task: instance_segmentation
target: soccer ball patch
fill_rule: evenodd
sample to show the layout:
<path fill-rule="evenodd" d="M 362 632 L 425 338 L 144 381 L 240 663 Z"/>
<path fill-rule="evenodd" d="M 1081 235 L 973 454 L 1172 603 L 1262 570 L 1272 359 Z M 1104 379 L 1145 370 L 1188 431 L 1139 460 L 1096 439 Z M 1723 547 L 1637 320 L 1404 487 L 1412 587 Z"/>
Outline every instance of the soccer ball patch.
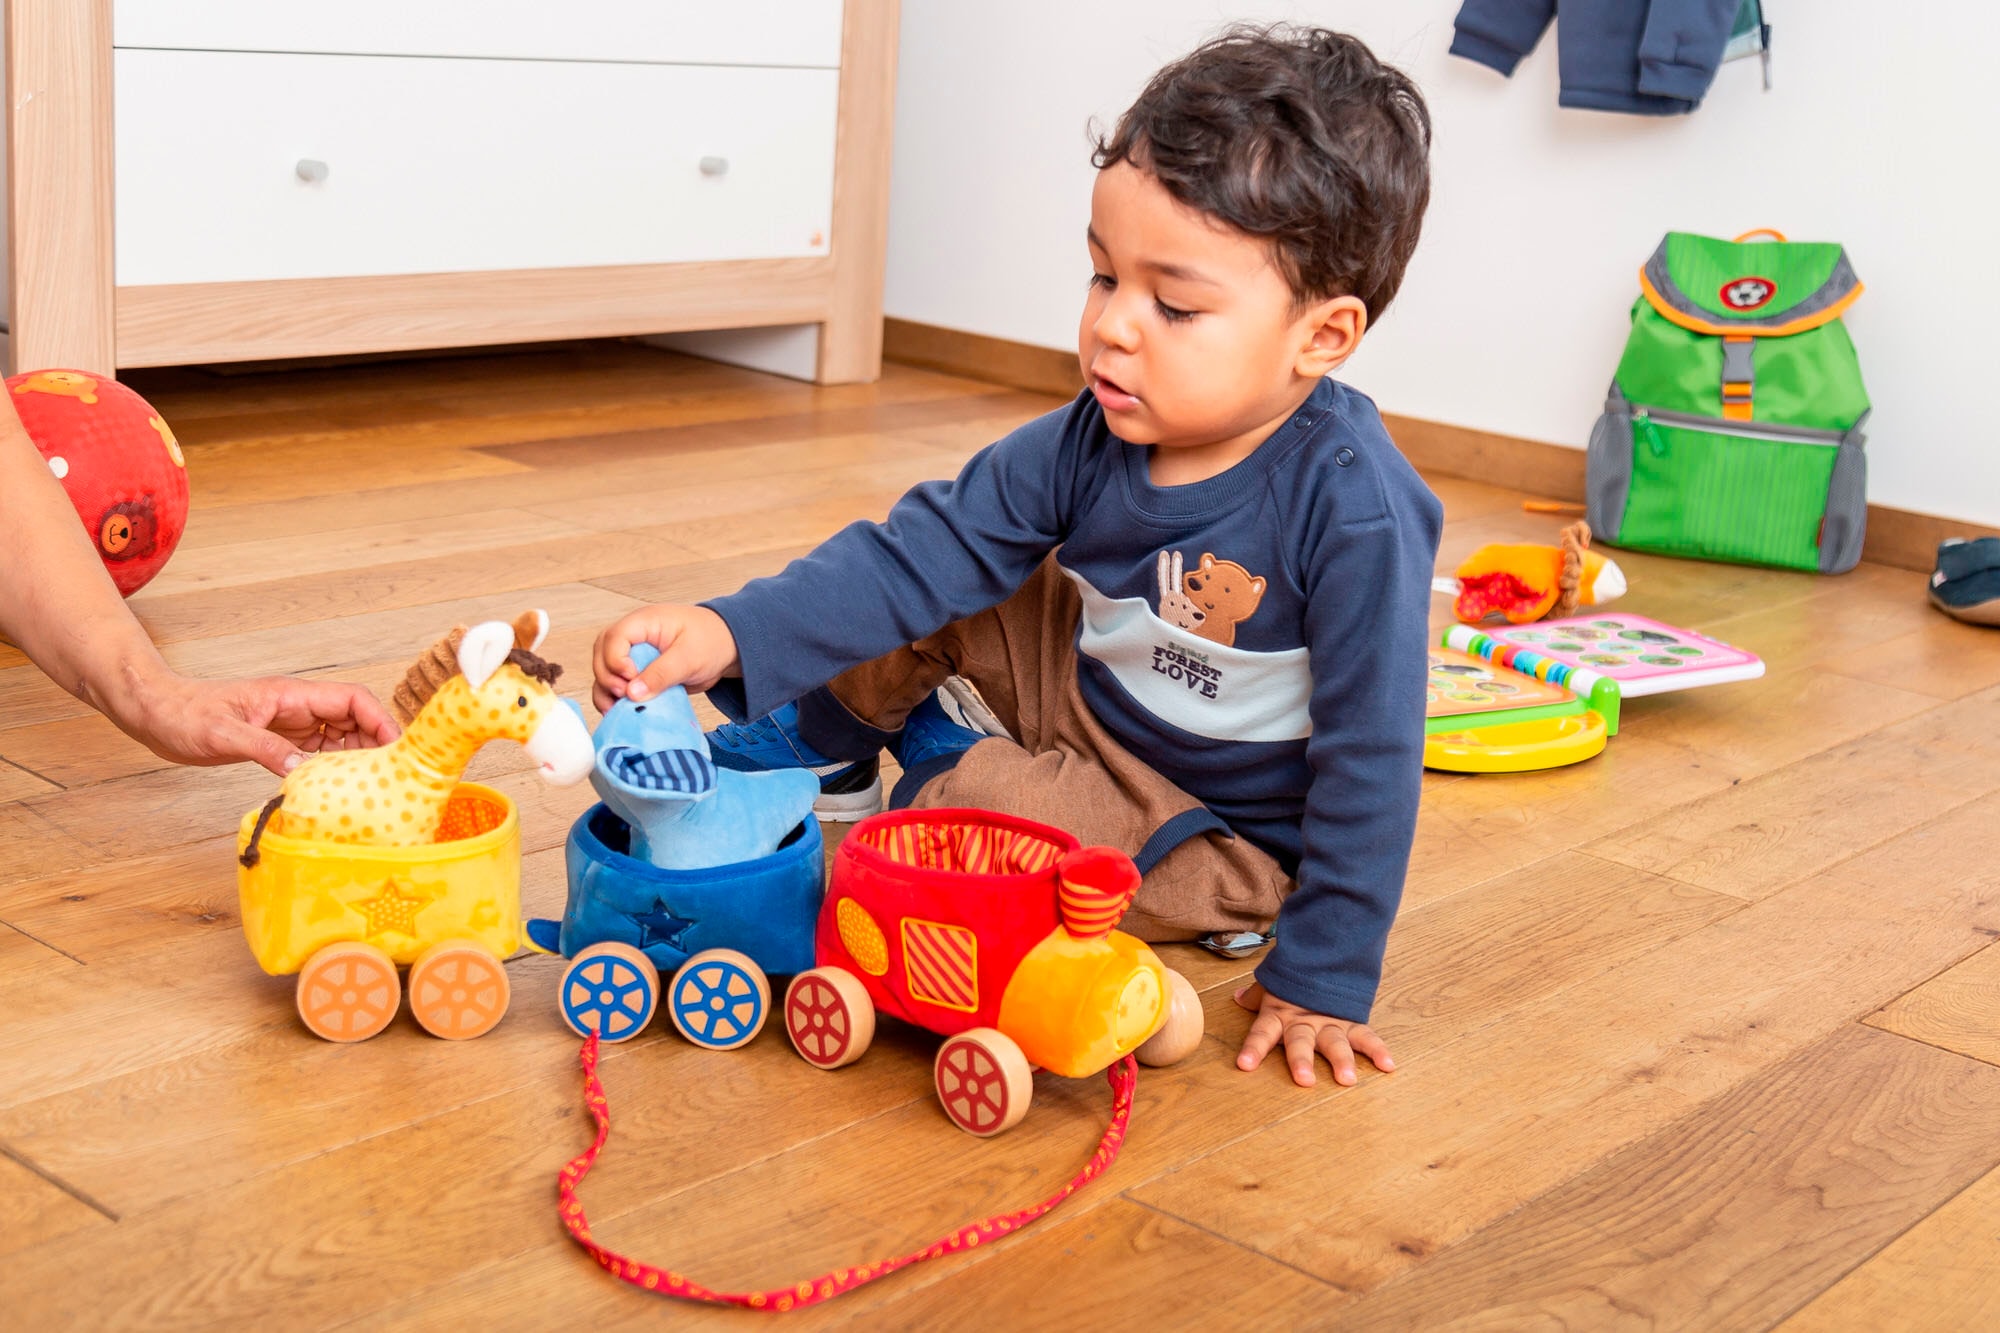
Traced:
<path fill-rule="evenodd" d="M 1775 284 L 1770 280 L 1759 277 L 1742 277 L 1724 284 L 1720 291 L 1720 300 L 1730 310 L 1740 312 L 1754 310 L 1766 305 L 1775 295 Z"/>

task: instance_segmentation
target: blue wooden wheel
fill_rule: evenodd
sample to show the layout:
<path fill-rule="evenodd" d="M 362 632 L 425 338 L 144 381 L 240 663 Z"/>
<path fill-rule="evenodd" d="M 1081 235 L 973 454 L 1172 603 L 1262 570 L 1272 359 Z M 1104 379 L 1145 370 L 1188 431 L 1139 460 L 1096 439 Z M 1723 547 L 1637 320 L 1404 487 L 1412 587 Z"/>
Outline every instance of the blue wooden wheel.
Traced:
<path fill-rule="evenodd" d="M 563 974 L 559 1002 L 564 1020 L 580 1037 L 596 1031 L 602 1041 L 613 1043 L 629 1040 L 642 1032 L 654 1015 L 659 996 L 659 973 L 652 961 L 634 947 L 619 943 L 602 943 L 581 951 Z"/>
<path fill-rule="evenodd" d="M 733 1050 L 749 1042 L 763 1026 L 770 1007 L 769 986 L 760 967 L 745 955 L 734 950 L 714 949 L 693 955 L 675 976 L 669 992 L 668 1011 L 677 1029 L 693 1044 L 714 1050 Z"/>

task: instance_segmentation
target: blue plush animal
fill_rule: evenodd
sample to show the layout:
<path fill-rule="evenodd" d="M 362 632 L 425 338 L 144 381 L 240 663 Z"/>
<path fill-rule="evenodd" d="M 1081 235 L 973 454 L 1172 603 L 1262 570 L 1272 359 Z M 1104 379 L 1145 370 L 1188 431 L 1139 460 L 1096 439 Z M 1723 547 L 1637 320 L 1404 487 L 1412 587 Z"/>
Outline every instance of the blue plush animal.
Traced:
<path fill-rule="evenodd" d="M 603 718 L 595 733 L 596 756 L 591 782 L 603 801 L 631 830 L 630 855 L 665 869 L 696 869 L 740 863 L 768 855 L 811 814 L 820 789 L 817 777 L 805 768 L 753 773 L 717 768 L 685 689 L 676 685 L 642 702 L 621 699 Z M 636 644 L 630 654 L 641 671 L 659 655 L 650 645 Z"/>

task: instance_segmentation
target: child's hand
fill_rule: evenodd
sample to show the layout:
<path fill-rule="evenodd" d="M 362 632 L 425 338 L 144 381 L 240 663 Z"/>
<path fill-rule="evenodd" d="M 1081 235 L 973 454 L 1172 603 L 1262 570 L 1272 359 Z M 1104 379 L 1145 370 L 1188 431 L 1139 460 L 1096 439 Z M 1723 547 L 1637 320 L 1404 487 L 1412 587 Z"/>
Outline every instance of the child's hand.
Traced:
<path fill-rule="evenodd" d="M 1238 1005 L 1257 1014 L 1236 1062 L 1241 1070 L 1255 1070 L 1281 1040 L 1294 1082 L 1304 1088 L 1315 1084 L 1315 1053 L 1327 1058 L 1338 1084 L 1351 1085 L 1356 1082 L 1355 1053 L 1367 1056 L 1383 1073 L 1395 1069 L 1385 1042 L 1366 1025 L 1320 1015 L 1272 995 L 1255 983 L 1234 993 Z"/>
<path fill-rule="evenodd" d="M 280 677 L 202 682 L 174 676 L 146 689 L 126 730 L 159 756 L 181 764 L 218 765 L 253 760 L 279 776 L 291 771 L 309 753 L 326 750 L 366 748 L 394 741 L 400 730 L 372 693 L 364 687 L 335 682 Z"/>
<path fill-rule="evenodd" d="M 593 699 L 600 713 L 608 711 L 620 699 L 627 697 L 642 701 L 677 683 L 697 692 L 740 670 L 737 646 L 728 624 L 712 610 L 698 606 L 662 604 L 645 607 L 616 621 L 598 635 L 593 652 Z M 639 642 L 651 643 L 661 654 L 642 674 L 635 669 L 630 656 L 631 646 Z"/>

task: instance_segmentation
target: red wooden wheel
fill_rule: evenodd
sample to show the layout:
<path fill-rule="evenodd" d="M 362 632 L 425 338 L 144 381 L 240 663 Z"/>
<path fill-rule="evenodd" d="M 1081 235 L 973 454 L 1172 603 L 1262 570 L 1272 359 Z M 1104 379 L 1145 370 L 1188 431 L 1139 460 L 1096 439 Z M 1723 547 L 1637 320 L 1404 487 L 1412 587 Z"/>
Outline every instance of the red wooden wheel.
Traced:
<path fill-rule="evenodd" d="M 839 967 L 820 967 L 797 975 L 785 995 L 785 1021 L 787 1033 L 800 1056 L 818 1068 L 835 1069 L 858 1059 L 871 1044 L 875 1029 L 875 1011 L 860 980 Z"/>
<path fill-rule="evenodd" d="M 1026 1113 L 1032 1094 L 1031 1067 L 1015 1042 L 995 1029 L 979 1028 L 950 1037 L 940 1049 L 934 1065 L 934 1076 L 940 1101 L 949 1117 L 962 1129 L 979 1137 L 990 1137 L 1015 1125 Z"/>

